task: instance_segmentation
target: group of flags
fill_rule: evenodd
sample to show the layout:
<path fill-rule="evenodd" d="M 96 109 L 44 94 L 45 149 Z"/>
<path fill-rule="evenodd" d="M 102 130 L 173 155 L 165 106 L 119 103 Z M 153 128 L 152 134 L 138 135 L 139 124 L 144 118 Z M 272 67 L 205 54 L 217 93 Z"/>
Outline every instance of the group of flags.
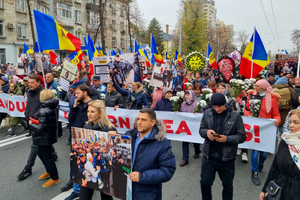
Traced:
<path fill-rule="evenodd" d="M 74 65 L 80 66 L 80 61 L 84 54 L 81 50 L 81 40 L 71 34 L 60 26 L 53 17 L 45 14 L 36 10 L 33 10 L 34 17 L 38 42 L 35 43 L 34 51 L 32 50 L 24 43 L 24 53 L 29 54 L 35 52 L 39 52 L 48 53 L 50 56 L 50 62 L 57 65 L 56 54 L 49 49 L 62 49 L 70 51 L 72 53 L 69 57 L 71 61 Z M 256 77 L 270 62 L 270 60 L 258 32 L 255 30 L 247 46 L 242 58 L 240 66 L 240 74 L 247 78 Z M 145 58 L 147 66 L 150 67 L 150 63 L 154 64 L 155 62 L 164 64 L 162 56 L 159 51 L 158 47 L 153 35 L 151 33 L 151 50 L 152 56 L 150 60 L 145 50 L 140 49 L 136 41 L 135 40 L 134 51 Z M 92 63 L 93 57 L 103 56 L 105 55 L 98 41 L 98 47 L 95 47 L 93 41 L 88 34 L 86 39 L 84 36 L 84 40 L 90 63 Z M 217 62 L 211 47 L 208 42 L 207 53 L 207 58 L 209 63 L 214 69 L 218 69 Z M 182 55 L 176 50 L 175 60 L 179 63 L 182 62 Z M 112 50 L 111 55 L 117 55 L 116 51 Z M 166 52 L 166 59 L 170 59 L 168 52 Z M 122 54 L 121 50 L 117 50 L 119 54 Z"/>

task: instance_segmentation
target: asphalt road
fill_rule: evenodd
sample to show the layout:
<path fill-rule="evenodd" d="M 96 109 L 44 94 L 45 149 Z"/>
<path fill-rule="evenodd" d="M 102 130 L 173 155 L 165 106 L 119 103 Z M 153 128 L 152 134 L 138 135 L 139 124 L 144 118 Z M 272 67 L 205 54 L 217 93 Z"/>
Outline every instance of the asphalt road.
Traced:
<path fill-rule="evenodd" d="M 46 181 L 39 181 L 38 178 L 45 170 L 43 165 L 38 157 L 32 170 L 33 174 L 24 181 L 17 181 L 17 176 L 25 166 L 30 150 L 30 145 L 33 139 L 22 136 L 21 130 L 24 129 L 18 125 L 17 133 L 18 137 L 13 139 L 12 141 L 4 140 L 8 133 L 6 128 L 0 129 L 0 156 L 1 160 L 0 165 L 0 186 L 1 190 L 0 195 L 0 200 L 15 200 L 19 199 L 26 200 L 46 200 L 53 199 L 57 200 L 62 199 L 69 193 L 61 193 L 60 189 L 69 179 L 69 146 L 66 142 L 68 131 L 64 128 L 64 137 L 55 144 L 55 148 L 58 153 L 58 160 L 56 163 L 61 181 L 58 185 L 48 188 L 42 188 L 42 184 Z M 184 167 L 178 167 L 182 155 L 181 148 L 181 142 L 172 141 L 173 150 L 176 157 L 177 169 L 171 181 L 163 184 L 163 200 L 172 200 L 201 199 L 200 182 L 200 174 L 201 158 L 197 159 L 193 159 L 193 146 L 190 144 L 190 164 Z M 250 162 L 244 165 L 238 156 L 236 163 L 236 169 L 234 183 L 234 199 L 241 200 L 257 200 L 262 186 L 255 186 L 251 181 L 251 169 Z M 217 175 L 213 188 L 213 199 L 221 199 L 222 191 L 222 185 Z M 265 168 L 259 175 L 263 184 L 266 178 L 273 156 L 269 154 L 265 164 Z M 99 192 L 96 192 L 93 199 L 100 199 Z"/>

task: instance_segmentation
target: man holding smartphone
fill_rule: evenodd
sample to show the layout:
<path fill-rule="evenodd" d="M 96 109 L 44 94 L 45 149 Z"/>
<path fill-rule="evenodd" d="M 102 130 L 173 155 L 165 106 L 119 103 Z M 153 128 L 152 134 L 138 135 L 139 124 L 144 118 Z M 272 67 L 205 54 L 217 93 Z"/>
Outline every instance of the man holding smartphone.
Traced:
<path fill-rule="evenodd" d="M 216 171 L 218 173 L 223 185 L 223 190 L 222 194 L 223 200 L 233 200 L 233 183 L 235 168 L 235 162 L 238 144 L 243 143 L 246 139 L 244 124 L 241 116 L 237 111 L 233 111 L 230 105 L 226 105 L 226 100 L 224 95 L 220 93 L 214 93 L 211 98 L 211 102 L 212 108 L 205 111 L 201 123 L 199 133 L 205 140 L 203 147 L 203 152 L 200 183 L 202 194 L 202 200 L 211 200 L 212 198 L 211 188 L 214 182 Z"/>

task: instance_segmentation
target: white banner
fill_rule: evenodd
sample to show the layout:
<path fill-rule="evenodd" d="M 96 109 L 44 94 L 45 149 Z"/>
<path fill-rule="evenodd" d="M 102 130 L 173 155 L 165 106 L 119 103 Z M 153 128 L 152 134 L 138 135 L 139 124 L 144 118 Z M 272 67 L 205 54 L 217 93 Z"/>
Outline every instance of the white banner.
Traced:
<path fill-rule="evenodd" d="M 167 129 L 166 137 L 171 140 L 192 142 L 195 143 L 203 143 L 204 141 L 199 134 L 199 130 L 200 124 L 203 114 L 199 114 L 176 112 L 166 112 L 156 111 L 157 117 L 158 118 L 162 119 Z M 275 146 L 277 129 L 274 125 L 274 120 L 248 117 L 243 117 L 243 119 L 247 136 L 247 140 L 242 144 L 239 145 L 239 148 L 254 149 L 271 153 L 275 152 Z M 106 109 L 109 118 L 116 127 L 119 133 L 124 133 L 129 129 L 133 128 L 132 124 L 135 118 L 138 116 L 139 110 L 134 110 L 118 109 L 114 112 L 113 108 L 107 107 Z M 21 96 L 11 96 L 7 94 L 0 94 L 0 112 L 3 112 L 15 117 L 24 117 L 25 107 L 27 103 L 25 98 Z M 69 102 L 60 101 L 59 121 L 68 123 Z"/>

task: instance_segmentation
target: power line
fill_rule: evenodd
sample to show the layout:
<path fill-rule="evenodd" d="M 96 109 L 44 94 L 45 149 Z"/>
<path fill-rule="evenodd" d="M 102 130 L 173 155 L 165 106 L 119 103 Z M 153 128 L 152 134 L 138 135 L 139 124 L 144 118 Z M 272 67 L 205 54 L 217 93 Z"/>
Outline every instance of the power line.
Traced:
<path fill-rule="evenodd" d="M 261 5 L 265 16 L 267 22 L 270 30 L 275 42 L 275 44 L 277 47 L 278 50 L 278 45 L 276 44 L 276 40 L 272 30 L 269 22 L 267 16 L 263 5 L 262 0 L 260 0 Z"/>
<path fill-rule="evenodd" d="M 280 42 L 278 32 L 277 26 L 275 18 L 274 9 L 273 5 L 272 0 L 270 0 L 272 10 L 273 18 L 275 26 L 275 30 L 277 35 L 277 40 L 280 48 Z"/>

